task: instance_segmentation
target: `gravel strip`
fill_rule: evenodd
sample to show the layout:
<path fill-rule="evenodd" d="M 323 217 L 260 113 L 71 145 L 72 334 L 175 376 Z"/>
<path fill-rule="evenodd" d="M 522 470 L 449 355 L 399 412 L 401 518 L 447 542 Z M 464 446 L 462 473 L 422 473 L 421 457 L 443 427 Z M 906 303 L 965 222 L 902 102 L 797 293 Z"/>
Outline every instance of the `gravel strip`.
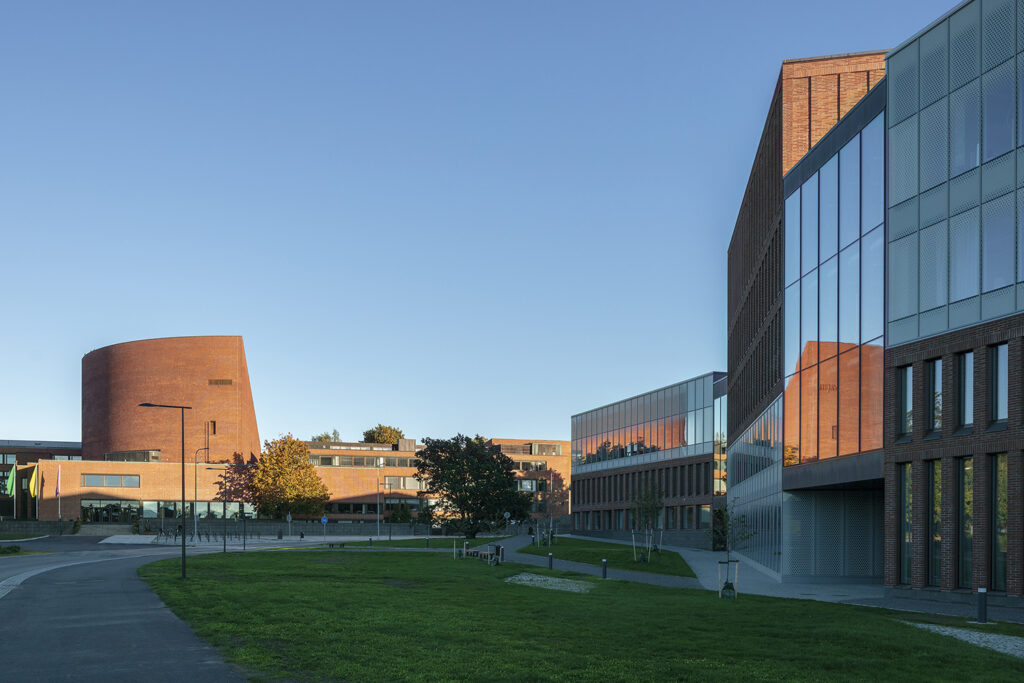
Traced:
<path fill-rule="evenodd" d="M 1024 658 L 1024 638 L 992 633 L 985 633 L 969 629 L 913 622 L 904 622 L 913 626 L 956 638 L 974 645 L 1001 652 L 1019 658 Z"/>
<path fill-rule="evenodd" d="M 590 591 L 592 587 L 591 583 L 583 581 L 552 577 L 528 573 L 520 573 L 506 579 L 506 582 L 550 589 L 581 593 L 585 593 Z"/>

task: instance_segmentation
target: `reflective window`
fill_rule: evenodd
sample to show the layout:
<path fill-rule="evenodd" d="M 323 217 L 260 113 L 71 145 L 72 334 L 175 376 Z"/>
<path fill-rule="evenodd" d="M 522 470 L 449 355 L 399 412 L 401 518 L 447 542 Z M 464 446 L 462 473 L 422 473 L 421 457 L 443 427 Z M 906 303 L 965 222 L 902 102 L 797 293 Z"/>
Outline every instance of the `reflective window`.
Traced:
<path fill-rule="evenodd" d="M 1018 55 L 1017 60 L 1017 139 L 1018 145 L 1024 144 L 1024 55 Z"/>
<path fill-rule="evenodd" d="M 785 201 L 785 280 L 787 284 L 791 283 L 797 280 L 800 274 L 800 190 L 798 189 Z"/>
<path fill-rule="evenodd" d="M 785 372 L 789 373 L 799 369 L 800 349 L 800 284 L 797 283 L 789 286 L 786 290 L 784 318 L 785 316 Z"/>
<path fill-rule="evenodd" d="M 942 425 L 942 359 L 936 359 L 926 363 L 926 368 L 928 384 L 927 391 L 928 402 L 926 406 L 928 414 L 928 430 L 932 432 L 940 432 Z"/>
<path fill-rule="evenodd" d="M 861 346 L 861 453 L 882 448 L 883 384 L 883 342 L 881 337 Z"/>
<path fill-rule="evenodd" d="M 900 543 L 899 548 L 900 570 L 900 584 L 911 584 L 912 548 L 912 472 L 910 463 L 900 463 L 898 466 L 899 470 L 900 504 Z"/>
<path fill-rule="evenodd" d="M 913 372 L 911 366 L 905 366 L 898 369 L 898 415 L 899 435 L 906 436 L 912 434 L 913 422 Z"/>
<path fill-rule="evenodd" d="M 879 229 L 862 238 L 862 267 L 861 271 L 862 291 L 861 336 L 862 340 L 872 339 L 883 334 L 884 279 L 884 237 L 883 230 Z"/>
<path fill-rule="evenodd" d="M 839 456 L 857 453 L 859 449 L 859 407 L 860 403 L 859 390 L 860 376 L 859 349 L 855 347 L 840 354 L 838 369 L 838 424 L 839 428 L 838 451 Z"/>
<path fill-rule="evenodd" d="M 839 255 L 839 341 L 844 344 L 857 344 L 860 340 L 860 252 L 859 243 L 846 248 Z"/>
<path fill-rule="evenodd" d="M 819 354 L 822 361 L 837 354 L 838 328 L 838 257 L 833 257 L 821 266 L 819 270 Z"/>
<path fill-rule="evenodd" d="M 860 136 L 859 134 L 843 147 L 839 154 L 840 210 L 839 228 L 840 232 L 840 248 L 846 247 L 860 236 Z"/>
<path fill-rule="evenodd" d="M 1014 125 L 1014 62 L 1008 62 L 984 75 L 982 80 L 983 144 L 983 160 L 987 162 L 1013 149 Z"/>
<path fill-rule="evenodd" d="M 959 529 L 958 548 L 958 585 L 962 588 L 972 588 L 972 582 L 973 516 L 973 457 L 968 457 L 958 458 L 958 525 Z"/>
<path fill-rule="evenodd" d="M 786 379 L 784 394 L 784 416 L 785 414 L 783 460 L 785 465 L 794 465 L 800 463 L 800 374 L 798 373 Z"/>
<path fill-rule="evenodd" d="M 818 433 L 819 443 L 818 454 L 820 460 L 837 456 L 838 435 L 838 358 L 833 358 L 820 362 L 819 369 L 819 375 L 818 410 L 819 418 Z"/>
<path fill-rule="evenodd" d="M 818 285 L 817 270 L 804 277 L 801 281 L 801 367 L 807 367 L 816 363 L 818 359 L 817 338 L 817 317 Z"/>
<path fill-rule="evenodd" d="M 818 367 L 814 366 L 801 372 L 801 410 L 799 419 L 801 434 L 801 443 L 800 462 L 804 463 L 816 460 L 817 456 L 818 398 L 817 394 L 818 384 Z"/>
<path fill-rule="evenodd" d="M 1008 416 L 1008 345 L 1004 343 L 989 348 L 990 380 L 990 419 L 994 422 L 1006 421 Z"/>
<path fill-rule="evenodd" d="M 884 141 L 883 128 L 884 114 L 880 115 L 865 127 L 861 134 L 862 142 L 861 233 L 865 234 L 883 222 L 884 208 Z"/>
<path fill-rule="evenodd" d="M 950 95 L 950 176 L 954 177 L 979 165 L 980 154 L 980 101 L 979 84 L 976 80 Z"/>
<path fill-rule="evenodd" d="M 941 586 L 942 513 L 941 509 L 942 489 L 941 460 L 930 460 L 928 464 L 929 487 L 928 524 L 928 558 L 929 562 L 928 579 L 928 584 L 934 586 Z"/>
<path fill-rule="evenodd" d="M 950 219 L 950 301 L 958 301 L 979 294 L 979 228 L 978 223 L 979 213 L 978 209 L 973 209 Z"/>
<path fill-rule="evenodd" d="M 837 253 L 838 247 L 838 195 L 839 191 L 838 182 L 838 158 L 834 156 L 819 170 L 819 244 L 820 260 L 824 261 Z"/>
<path fill-rule="evenodd" d="M 1008 504 L 1007 498 L 1008 490 L 1008 462 L 1006 453 L 1002 453 L 991 456 L 992 488 L 991 521 L 992 537 L 991 586 L 993 590 L 1006 591 Z"/>
<path fill-rule="evenodd" d="M 1011 285 L 1014 281 L 1014 270 L 1015 236 L 1013 195 L 1009 194 L 982 205 L 982 291 L 990 291 Z"/>
<path fill-rule="evenodd" d="M 967 427 L 973 425 L 974 419 L 974 352 L 965 352 L 958 355 L 958 423 L 960 427 Z"/>
<path fill-rule="evenodd" d="M 801 241 L 802 245 L 801 258 L 802 268 L 800 273 L 805 274 L 817 266 L 818 262 L 818 191 L 817 174 L 803 184 L 801 190 Z"/>

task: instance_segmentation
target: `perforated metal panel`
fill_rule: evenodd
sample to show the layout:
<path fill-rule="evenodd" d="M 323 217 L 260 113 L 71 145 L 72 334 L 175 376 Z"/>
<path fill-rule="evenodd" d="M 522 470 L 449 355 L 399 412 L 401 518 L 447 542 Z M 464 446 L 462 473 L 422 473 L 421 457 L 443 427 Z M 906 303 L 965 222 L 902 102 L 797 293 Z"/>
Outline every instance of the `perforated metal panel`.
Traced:
<path fill-rule="evenodd" d="M 987 292 L 1003 288 L 1015 283 L 1015 241 L 1016 233 L 1014 216 L 1015 212 L 1014 194 L 1007 194 L 983 205 L 981 210 L 982 240 L 982 291 Z M 983 317 L 988 318 L 985 309 L 983 304 Z"/>
<path fill-rule="evenodd" d="M 943 221 L 920 232 L 920 290 L 919 294 L 921 311 L 926 311 L 945 304 L 948 296 L 947 284 L 948 280 L 947 272 L 948 266 L 947 253 L 948 229 L 947 222 Z"/>
<path fill-rule="evenodd" d="M 888 91 L 887 95 L 888 119 L 890 125 L 900 122 L 918 111 L 918 106 L 918 42 L 911 43 L 887 60 Z"/>
<path fill-rule="evenodd" d="M 888 220 L 890 241 L 895 240 L 918 230 L 918 198 L 915 196 L 899 205 L 891 208 L 889 212 Z"/>
<path fill-rule="evenodd" d="M 943 306 L 926 312 L 922 312 L 919 316 L 919 333 L 923 336 L 937 334 L 948 330 L 948 312 L 947 307 Z"/>
<path fill-rule="evenodd" d="M 921 194 L 919 199 L 920 207 L 920 226 L 928 226 L 946 218 L 948 206 L 948 187 L 944 184 Z"/>
<path fill-rule="evenodd" d="M 980 211 L 976 208 L 950 218 L 950 264 L 949 268 L 950 282 L 950 300 L 956 301 L 977 295 L 980 291 L 980 232 L 979 225 Z"/>
<path fill-rule="evenodd" d="M 978 76 L 980 72 L 980 1 L 966 6 L 949 19 L 950 67 L 950 89 L 956 89 Z"/>
<path fill-rule="evenodd" d="M 889 158 L 890 162 L 889 181 L 889 205 L 893 206 L 902 202 L 918 193 L 918 141 L 917 116 L 914 115 L 889 130 Z"/>
<path fill-rule="evenodd" d="M 954 303 L 949 305 L 949 325 L 951 329 L 975 323 L 980 320 L 980 297 L 977 296 Z"/>
<path fill-rule="evenodd" d="M 889 303 L 888 312 L 890 320 L 897 320 L 916 313 L 918 309 L 917 294 L 917 260 L 918 256 L 917 233 L 913 233 L 890 244 L 888 252 L 889 258 Z"/>
<path fill-rule="evenodd" d="M 1011 153 L 989 162 L 982 167 L 982 201 L 985 202 L 1005 194 L 1014 188 L 1016 157 Z"/>
<path fill-rule="evenodd" d="M 1009 286 L 1002 289 L 989 292 L 982 295 L 981 308 L 981 315 L 982 319 L 988 319 L 1009 314 L 1014 312 L 1015 304 L 1015 286 Z"/>
<path fill-rule="evenodd" d="M 949 186 L 950 190 L 949 209 L 951 215 L 955 215 L 977 206 L 980 202 L 980 173 L 978 169 L 974 169 L 950 181 Z"/>
<path fill-rule="evenodd" d="M 948 172 L 948 115 L 946 98 L 940 100 L 920 113 L 920 187 L 922 191 L 929 189 L 947 180 Z"/>
<path fill-rule="evenodd" d="M 815 563 L 814 574 L 821 576 L 841 576 L 843 572 L 843 551 L 845 538 L 843 520 L 843 493 L 834 492 L 814 494 L 815 504 L 814 520 L 815 532 Z"/>
<path fill-rule="evenodd" d="M 784 531 L 783 538 L 783 573 L 789 575 L 809 575 L 813 573 L 814 565 L 814 510 L 813 501 L 804 495 L 783 494 L 783 504 Z"/>
<path fill-rule="evenodd" d="M 1015 13 L 1014 0 L 984 0 L 982 7 L 982 44 L 983 48 L 982 61 L 983 72 L 990 69 L 1013 56 L 1015 51 Z"/>
<path fill-rule="evenodd" d="M 1017 235 L 1017 281 L 1020 282 L 1024 281 L 1024 191 L 1019 190 L 1016 192 L 1017 214 L 1017 221 L 1016 225 Z"/>
<path fill-rule="evenodd" d="M 844 575 L 852 577 L 865 577 L 872 576 L 873 555 L 874 517 L 872 506 L 873 498 L 869 492 L 850 492 L 844 496 L 844 551 L 845 560 Z"/>
<path fill-rule="evenodd" d="M 944 22 L 921 37 L 919 42 L 920 62 L 920 103 L 922 107 L 928 106 L 939 99 L 945 97 L 948 92 L 948 24 Z"/>

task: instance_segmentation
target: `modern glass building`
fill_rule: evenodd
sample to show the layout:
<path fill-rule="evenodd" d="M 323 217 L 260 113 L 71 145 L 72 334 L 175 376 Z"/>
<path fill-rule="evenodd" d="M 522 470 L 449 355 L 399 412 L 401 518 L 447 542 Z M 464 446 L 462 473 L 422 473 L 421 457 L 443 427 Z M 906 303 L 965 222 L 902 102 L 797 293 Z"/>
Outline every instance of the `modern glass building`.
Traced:
<path fill-rule="evenodd" d="M 888 54 L 888 293 L 885 409 L 886 583 L 896 590 L 931 590 L 932 595 L 951 595 L 984 587 L 994 596 L 1019 604 L 1024 587 L 1024 463 L 1024 385 L 1019 380 L 1024 369 L 1024 67 L 1024 3 L 1013 0 L 974 0 L 959 5 Z"/>
<path fill-rule="evenodd" d="M 713 497 L 724 495 L 725 438 L 723 417 L 727 409 L 725 373 L 713 372 L 695 378 L 575 415 L 571 419 L 573 528 L 578 532 L 600 536 L 628 538 L 633 527 L 632 504 L 643 491 L 655 491 L 665 503 L 657 525 L 664 533 L 666 543 L 706 546 L 709 540 L 703 530 L 711 527 Z"/>

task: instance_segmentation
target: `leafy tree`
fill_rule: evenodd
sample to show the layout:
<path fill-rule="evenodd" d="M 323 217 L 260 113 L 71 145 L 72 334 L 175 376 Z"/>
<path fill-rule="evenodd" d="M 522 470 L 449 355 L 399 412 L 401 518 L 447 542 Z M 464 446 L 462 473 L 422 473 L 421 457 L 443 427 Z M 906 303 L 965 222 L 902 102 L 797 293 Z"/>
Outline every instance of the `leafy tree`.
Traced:
<path fill-rule="evenodd" d="M 313 436 L 310 440 L 311 442 L 326 443 L 337 442 L 341 440 L 340 435 L 337 429 L 332 430 L 332 432 L 324 432 Z"/>
<path fill-rule="evenodd" d="M 396 427 L 380 424 L 363 432 L 363 441 L 367 443 L 397 444 L 399 440 L 404 438 L 404 432 Z"/>
<path fill-rule="evenodd" d="M 650 554 L 652 549 L 654 533 L 659 516 L 662 512 L 664 505 L 664 495 L 658 488 L 648 486 L 638 490 L 631 503 L 631 508 L 634 533 L 634 560 L 650 561 Z M 640 532 L 642 536 L 642 546 L 646 548 L 646 556 L 641 552 L 638 558 L 636 551 L 635 532 Z"/>
<path fill-rule="evenodd" d="M 745 515 L 736 515 L 730 507 L 721 507 L 714 511 L 712 528 L 706 531 L 712 543 L 712 550 L 726 550 L 727 561 L 731 560 L 731 553 L 742 545 L 754 535 Z"/>
<path fill-rule="evenodd" d="M 517 490 L 513 461 L 496 447 L 487 445 L 484 439 L 478 435 L 473 437 L 458 434 L 450 439 L 425 439 L 423 449 L 418 452 L 417 479 L 426 484 L 425 493 L 438 498 L 434 514 L 448 520 L 469 539 L 492 524 L 504 524 L 504 512 L 509 512 L 512 519 L 522 520 L 528 517 L 531 495 Z"/>
<path fill-rule="evenodd" d="M 390 523 L 412 523 L 412 515 L 408 506 L 404 501 L 396 507 L 392 508 L 389 520 Z"/>
<path fill-rule="evenodd" d="M 234 453 L 233 462 L 227 466 L 218 479 L 217 484 L 218 491 L 215 497 L 216 501 L 233 502 L 253 502 L 252 495 L 252 484 L 256 461 L 246 462 L 240 453 Z"/>
<path fill-rule="evenodd" d="M 309 451 L 305 443 L 288 434 L 274 441 L 265 441 L 263 452 L 255 466 L 249 487 L 251 499 L 262 513 L 269 513 L 279 518 L 288 512 L 309 515 L 320 515 L 330 494 L 310 462 Z"/>

